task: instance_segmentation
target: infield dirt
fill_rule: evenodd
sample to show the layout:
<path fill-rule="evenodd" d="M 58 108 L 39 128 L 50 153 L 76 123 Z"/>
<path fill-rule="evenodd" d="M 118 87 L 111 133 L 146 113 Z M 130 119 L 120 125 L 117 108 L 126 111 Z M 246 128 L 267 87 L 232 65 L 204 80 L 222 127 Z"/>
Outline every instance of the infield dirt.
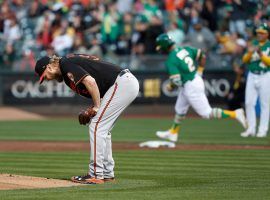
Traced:
<path fill-rule="evenodd" d="M 78 183 L 74 183 L 70 181 L 66 180 L 53 179 L 40 177 L 24 176 L 19 175 L 7 174 L 0 174 L 0 190 L 5 190 L 24 189 L 28 189 L 47 188 L 66 187 L 77 186 L 82 185 Z"/>
<path fill-rule="evenodd" d="M 89 151 L 90 147 L 88 142 L 61 142 L 35 141 L 0 141 L 0 152 L 18 152 L 22 151 L 39 152 L 46 151 L 44 152 L 78 151 Z M 233 145 L 211 144 L 177 144 L 175 148 L 169 148 L 163 147 L 154 150 L 166 150 L 164 149 L 173 150 L 229 150 L 252 149 L 258 150 L 263 149 L 270 149 L 270 146 L 256 145 Z M 150 148 L 140 148 L 138 143 L 134 142 L 113 142 L 113 150 L 146 150 Z"/>

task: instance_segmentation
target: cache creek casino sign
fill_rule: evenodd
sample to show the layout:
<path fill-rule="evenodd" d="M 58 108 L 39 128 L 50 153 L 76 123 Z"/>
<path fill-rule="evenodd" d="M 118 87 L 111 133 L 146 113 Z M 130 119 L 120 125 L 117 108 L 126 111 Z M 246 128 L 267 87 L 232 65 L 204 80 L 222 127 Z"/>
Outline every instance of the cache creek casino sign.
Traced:
<path fill-rule="evenodd" d="M 23 104 L 48 104 L 55 103 L 53 104 L 62 103 L 89 103 L 89 100 L 86 99 L 77 95 L 68 87 L 63 83 L 60 84 L 52 81 L 40 85 L 35 75 L 28 73 L 23 74 L 14 72 L 8 76 L 0 75 L 0 80 L 1 86 L 0 93 L 1 91 L 2 104 L 6 105 Z M 175 103 L 177 97 L 178 91 L 170 92 L 166 90 L 166 85 L 169 81 L 166 72 L 134 72 L 133 74 L 137 77 L 140 83 L 140 92 L 134 103 L 141 104 L 162 103 L 160 104 Z M 231 72 L 226 72 L 206 72 L 203 77 L 204 78 L 206 93 L 211 103 L 224 103 L 227 95 L 230 90 L 234 77 Z"/>

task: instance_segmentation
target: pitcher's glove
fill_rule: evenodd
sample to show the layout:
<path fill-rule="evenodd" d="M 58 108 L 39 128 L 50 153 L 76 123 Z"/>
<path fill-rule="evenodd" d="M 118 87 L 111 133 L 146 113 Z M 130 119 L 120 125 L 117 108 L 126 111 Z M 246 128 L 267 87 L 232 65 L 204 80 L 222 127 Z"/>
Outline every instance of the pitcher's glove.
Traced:
<path fill-rule="evenodd" d="M 97 113 L 93 108 L 95 107 L 93 106 L 90 107 L 85 110 L 82 110 L 79 114 L 78 116 L 79 122 L 81 125 L 85 125 L 90 122 L 90 121 Z"/>

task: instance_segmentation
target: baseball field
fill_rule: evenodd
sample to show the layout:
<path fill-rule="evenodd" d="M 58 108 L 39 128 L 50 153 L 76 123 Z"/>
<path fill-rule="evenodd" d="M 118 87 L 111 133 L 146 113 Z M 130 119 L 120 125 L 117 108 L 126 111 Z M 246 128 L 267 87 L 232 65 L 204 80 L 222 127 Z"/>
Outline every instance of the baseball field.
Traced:
<path fill-rule="evenodd" d="M 20 182 L 16 182 L 17 175 L 20 179 L 28 177 L 40 177 L 40 180 L 69 180 L 71 176 L 87 174 L 89 156 L 88 135 L 87 128 L 79 125 L 76 120 L 72 118 L 19 121 L 0 121 L 0 175 L 13 178 L 14 182 L 10 184 L 4 183 L 0 176 L 0 200 L 31 199 L 66 199 L 118 199 L 189 199 L 193 200 L 202 199 L 269 199 L 270 195 L 270 142 L 269 137 L 261 139 L 257 138 L 241 138 L 239 133 L 243 130 L 239 124 L 232 120 L 213 120 L 209 121 L 195 118 L 188 119 L 183 122 L 180 138 L 175 149 L 153 149 L 139 148 L 138 143 L 150 140 L 158 140 L 155 135 L 156 130 L 165 130 L 171 125 L 171 119 L 167 117 L 155 118 L 148 117 L 142 118 L 122 117 L 113 130 L 113 151 L 116 164 L 116 181 L 99 185 L 81 185 L 62 187 L 20 189 Z"/>

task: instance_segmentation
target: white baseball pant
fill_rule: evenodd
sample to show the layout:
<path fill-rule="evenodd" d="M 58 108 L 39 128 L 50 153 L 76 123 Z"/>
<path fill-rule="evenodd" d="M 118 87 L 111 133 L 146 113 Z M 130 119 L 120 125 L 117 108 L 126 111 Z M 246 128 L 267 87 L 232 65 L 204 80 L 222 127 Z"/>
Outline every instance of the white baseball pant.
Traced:
<path fill-rule="evenodd" d="M 105 94 L 101 102 L 100 108 L 97 114 L 91 121 L 89 126 L 90 142 L 90 150 L 91 148 L 90 157 L 89 172 L 91 176 L 100 179 L 106 178 L 110 178 L 114 177 L 114 160 L 112 154 L 111 131 L 117 119 L 127 106 L 135 99 L 138 94 L 139 90 L 139 85 L 138 81 L 134 75 L 128 72 L 121 76 L 118 76 L 114 84 Z"/>
<path fill-rule="evenodd" d="M 260 120 L 258 132 L 266 132 L 268 131 L 270 110 L 270 72 L 267 72 L 259 75 L 249 72 L 246 85 L 246 91 L 245 100 L 246 112 L 248 124 L 248 131 L 254 133 L 256 133 L 256 116 L 255 107 L 258 97 L 260 98 L 260 105 L 261 111 L 260 116 Z"/>
<path fill-rule="evenodd" d="M 186 115 L 190 105 L 201 117 L 209 119 L 212 109 L 209 103 L 205 93 L 205 88 L 203 80 L 199 75 L 196 75 L 194 79 L 191 81 L 186 82 L 179 92 L 177 100 L 175 106 L 175 110 L 177 114 L 182 115 Z"/>

